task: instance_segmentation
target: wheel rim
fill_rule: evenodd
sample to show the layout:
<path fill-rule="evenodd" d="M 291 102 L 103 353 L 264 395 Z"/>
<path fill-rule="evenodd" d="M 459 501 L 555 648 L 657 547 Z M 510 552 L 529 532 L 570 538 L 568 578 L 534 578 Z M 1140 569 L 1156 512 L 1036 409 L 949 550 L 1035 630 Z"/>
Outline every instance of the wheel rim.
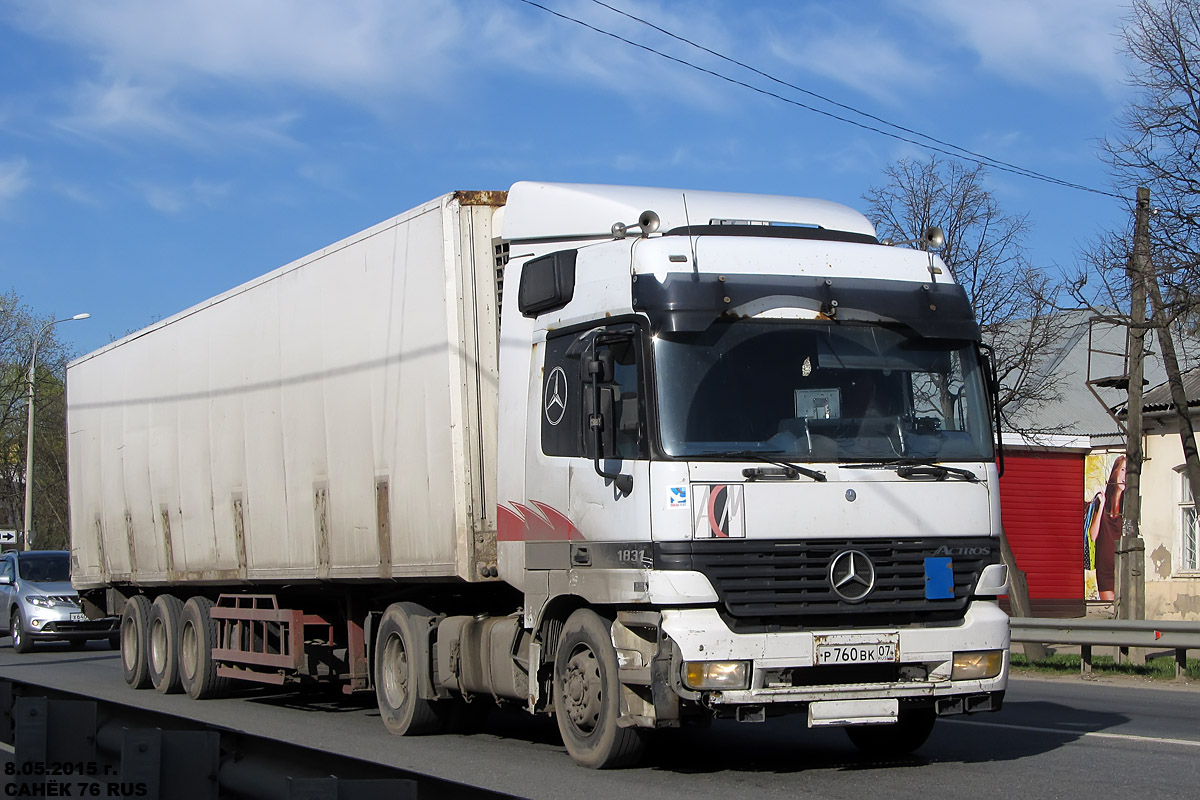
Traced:
<path fill-rule="evenodd" d="M 567 718 L 575 730 L 582 736 L 590 736 L 600 724 L 603 700 L 603 682 L 600 672 L 600 666 L 595 654 L 587 645 L 581 644 L 576 647 L 568 661 L 563 679 L 563 698 L 566 708 Z"/>
<path fill-rule="evenodd" d="M 11 625 L 10 630 L 13 646 L 16 647 L 21 645 L 21 632 L 19 618 L 16 614 L 11 618 Z"/>
<path fill-rule="evenodd" d="M 392 633 L 387 639 L 382 654 L 382 665 L 383 669 L 382 686 L 385 698 L 390 708 L 397 709 L 401 708 L 407 700 L 409 694 L 408 677 L 409 673 L 407 656 L 402 638 L 397 633 Z"/>
<path fill-rule="evenodd" d="M 164 670 L 166 662 L 166 650 L 167 646 L 166 639 L 165 627 L 160 619 L 155 619 L 151 626 L 150 644 L 151 658 L 154 671 L 161 674 Z"/>
<path fill-rule="evenodd" d="M 181 641 L 180 664 L 183 675 L 190 681 L 196 676 L 199 659 L 199 639 L 195 626 L 191 624 L 185 623 L 181 632 Z"/>
<path fill-rule="evenodd" d="M 136 667 L 137 655 L 137 639 L 136 626 L 132 619 L 128 617 L 122 621 L 121 634 L 121 642 L 122 660 L 124 665 L 127 670 L 132 670 Z"/>

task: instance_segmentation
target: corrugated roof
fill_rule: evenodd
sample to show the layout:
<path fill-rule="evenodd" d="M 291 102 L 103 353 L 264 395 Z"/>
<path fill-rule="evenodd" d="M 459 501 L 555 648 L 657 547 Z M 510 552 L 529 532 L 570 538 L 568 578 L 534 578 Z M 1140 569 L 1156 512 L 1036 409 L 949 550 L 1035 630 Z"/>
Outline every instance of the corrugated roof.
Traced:
<path fill-rule="evenodd" d="M 1035 370 L 1034 381 L 1043 383 L 1053 377 L 1061 378 L 1060 397 L 1049 402 L 1038 404 L 1027 402 L 1008 409 L 1007 414 L 1015 427 L 1028 430 L 1052 431 L 1095 438 L 1120 436 L 1120 429 L 1104 409 L 1118 407 L 1128 401 L 1125 389 L 1095 387 L 1102 400 L 1097 400 L 1087 386 L 1089 374 L 1089 324 L 1095 313 L 1085 310 L 1058 312 L 1055 323 L 1060 332 L 1057 344 L 1046 353 Z M 1091 326 L 1091 379 L 1124 375 L 1125 327 L 1098 323 Z M 1161 384 L 1167 377 L 1152 330 L 1147 336 L 1144 378 L 1150 384 Z M 1175 342 L 1182 361 L 1200 354 L 1200 339 L 1191 337 Z M 1188 395 L 1189 399 L 1200 397 L 1200 368 L 1189 373 L 1193 380 Z M 1012 325 L 1013 335 L 1019 335 L 1028 325 L 1018 322 Z M 1144 402 L 1150 402 L 1150 391 Z"/>
<path fill-rule="evenodd" d="M 1165 381 L 1144 392 L 1143 398 L 1143 412 L 1149 412 L 1169 411 L 1175 408 L 1171 395 L 1170 384 Z M 1181 374 L 1185 397 L 1189 408 L 1200 407 L 1200 367 L 1196 367 Z"/>

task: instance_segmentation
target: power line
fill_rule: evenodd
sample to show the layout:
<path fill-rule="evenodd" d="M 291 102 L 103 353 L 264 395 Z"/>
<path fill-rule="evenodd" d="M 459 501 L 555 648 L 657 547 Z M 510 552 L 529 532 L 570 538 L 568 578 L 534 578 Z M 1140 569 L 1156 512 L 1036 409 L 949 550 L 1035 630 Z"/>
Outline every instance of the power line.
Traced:
<path fill-rule="evenodd" d="M 635 16 L 600 0 L 592 0 L 592 2 L 617 14 L 651 28 L 669 37 L 754 73 L 771 81 L 850 112 L 883 124 L 900 131 L 923 138 L 936 144 L 956 150 L 976 161 L 990 166 L 1010 168 L 1028 176 L 1042 179 L 1057 180 L 1050 176 L 967 149 L 916 130 L 895 123 L 800 86 L 785 81 L 746 63 L 730 57 L 687 38 L 674 33 L 647 20 Z"/>
<path fill-rule="evenodd" d="M 592 1 L 610 10 L 646 25 L 670 37 L 755 73 L 774 82 L 906 133 L 927 140 L 922 141 L 886 130 L 810 105 L 663 52 L 550 8 L 534 0 L 518 0 L 565 21 L 579 25 L 592 31 L 685 67 L 822 116 L 953 158 L 963 158 L 997 170 L 1073 189 L 1121 199 L 1120 195 L 1057 178 L 980 154 L 896 124 L 781 80 L 753 67 L 731 58 L 597 0 Z"/>

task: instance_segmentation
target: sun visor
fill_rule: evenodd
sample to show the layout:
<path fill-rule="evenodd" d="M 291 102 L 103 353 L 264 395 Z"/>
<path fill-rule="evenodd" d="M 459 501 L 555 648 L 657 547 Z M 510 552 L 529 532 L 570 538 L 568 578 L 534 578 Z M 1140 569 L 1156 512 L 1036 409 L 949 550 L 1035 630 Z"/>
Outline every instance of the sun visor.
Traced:
<path fill-rule="evenodd" d="M 924 337 L 980 341 L 980 332 L 965 290 L 957 284 L 862 278 L 824 278 L 815 276 L 747 275 L 722 276 L 688 273 L 667 273 L 661 281 L 652 274 L 639 274 L 633 285 L 633 308 L 647 314 L 654 329 L 665 333 L 703 330 L 731 310 L 753 302 L 761 309 L 812 306 L 828 318 L 837 319 L 840 312 L 863 312 L 902 324 Z"/>

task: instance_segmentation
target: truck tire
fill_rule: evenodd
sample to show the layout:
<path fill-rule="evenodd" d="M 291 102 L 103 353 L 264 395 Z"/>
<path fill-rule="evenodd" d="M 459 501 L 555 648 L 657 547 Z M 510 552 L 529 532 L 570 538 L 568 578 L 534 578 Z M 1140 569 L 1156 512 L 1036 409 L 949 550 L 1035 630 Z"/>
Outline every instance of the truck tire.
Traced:
<path fill-rule="evenodd" d="M 556 720 L 567 751 L 578 764 L 595 769 L 627 767 L 635 764 L 644 752 L 645 742 L 642 731 L 635 727 L 619 727 L 620 691 L 616 653 L 611 638 L 609 623 L 590 609 L 579 609 L 568 617 L 560 635 L 554 663 L 553 696 Z"/>
<path fill-rule="evenodd" d="M 120 629 L 122 671 L 126 684 L 135 689 L 145 689 L 151 685 L 148 664 L 147 634 L 149 629 L 150 603 L 144 596 L 138 595 L 127 599 L 122 615 Z"/>
<path fill-rule="evenodd" d="M 390 605 L 381 618 L 376 641 L 375 660 L 375 685 L 378 705 L 382 719 L 388 731 L 397 735 L 424 735 L 444 732 L 447 726 L 448 708 L 442 702 L 420 698 L 417 688 L 426 677 L 430 666 L 414 654 L 427 651 L 417 646 L 418 637 L 428 635 L 416 617 L 435 617 L 431 611 L 414 603 L 404 602 Z"/>
<path fill-rule="evenodd" d="M 24 654 L 30 652 L 33 648 L 33 638 L 26 632 L 23 617 L 19 609 L 15 609 L 12 614 L 10 624 L 10 632 L 13 650 L 18 653 Z"/>
<path fill-rule="evenodd" d="M 176 596 L 164 594 L 156 597 L 151 607 L 147 640 L 148 666 L 152 685 L 159 692 L 165 694 L 182 692 L 179 663 L 180 620 L 183 604 Z"/>
<path fill-rule="evenodd" d="M 902 710 L 896 723 L 888 725 L 874 725 L 852 726 L 845 728 L 847 734 L 851 741 L 860 752 L 870 757 L 894 757 L 906 755 L 922 746 L 930 735 L 936 720 L 936 713 L 932 708 Z"/>
<path fill-rule="evenodd" d="M 180 619 L 179 667 L 181 683 L 185 692 L 193 699 L 208 699 L 221 696 L 227 692 L 230 680 L 217 674 L 217 664 L 212 655 L 212 651 L 219 643 L 219 625 L 208 613 L 214 604 L 208 597 L 193 596 L 184 604 Z"/>

